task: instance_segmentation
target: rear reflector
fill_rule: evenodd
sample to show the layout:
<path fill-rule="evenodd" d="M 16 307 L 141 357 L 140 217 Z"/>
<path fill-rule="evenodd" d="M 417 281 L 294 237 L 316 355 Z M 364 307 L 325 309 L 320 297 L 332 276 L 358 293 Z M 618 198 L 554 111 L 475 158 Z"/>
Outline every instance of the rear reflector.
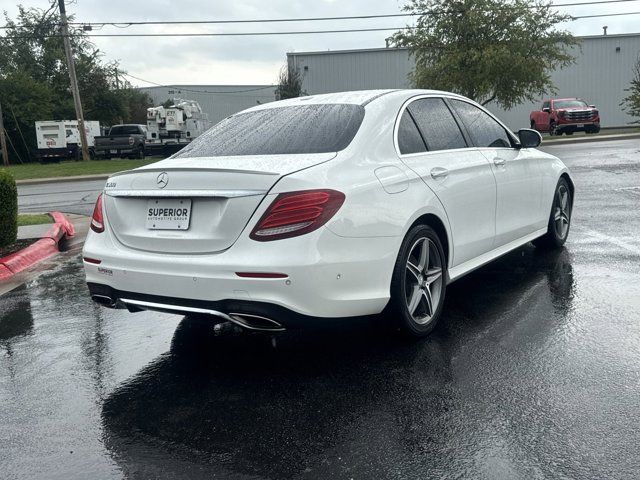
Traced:
<path fill-rule="evenodd" d="M 342 205 L 345 199 L 344 194 L 338 191 L 327 189 L 283 193 L 278 195 L 258 222 L 250 234 L 250 238 L 259 241 L 268 241 L 292 237 L 305 234 L 317 229 L 326 223 L 338 210 Z"/>
<path fill-rule="evenodd" d="M 101 260 L 95 259 L 88 257 L 83 257 L 83 259 L 85 262 L 98 265 L 99 264 L 101 264 Z"/>
<path fill-rule="evenodd" d="M 236 272 L 237 276 L 245 278 L 287 278 L 288 276 L 287 274 L 279 273 L 257 272 Z"/>
<path fill-rule="evenodd" d="M 102 205 L 102 192 L 98 197 L 93 211 L 91 223 L 90 227 L 94 232 L 99 233 L 104 232 L 104 223 Z"/>

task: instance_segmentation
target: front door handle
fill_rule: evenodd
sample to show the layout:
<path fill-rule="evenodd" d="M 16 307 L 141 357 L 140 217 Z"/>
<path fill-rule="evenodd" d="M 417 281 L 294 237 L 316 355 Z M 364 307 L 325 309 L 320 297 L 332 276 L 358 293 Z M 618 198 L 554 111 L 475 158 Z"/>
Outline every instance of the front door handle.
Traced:
<path fill-rule="evenodd" d="M 435 179 L 447 177 L 449 172 L 446 168 L 440 167 L 435 167 L 431 169 L 430 173 L 431 177 Z"/>
<path fill-rule="evenodd" d="M 506 162 L 506 160 L 502 158 L 498 157 L 494 157 L 493 161 L 496 166 L 504 166 Z"/>

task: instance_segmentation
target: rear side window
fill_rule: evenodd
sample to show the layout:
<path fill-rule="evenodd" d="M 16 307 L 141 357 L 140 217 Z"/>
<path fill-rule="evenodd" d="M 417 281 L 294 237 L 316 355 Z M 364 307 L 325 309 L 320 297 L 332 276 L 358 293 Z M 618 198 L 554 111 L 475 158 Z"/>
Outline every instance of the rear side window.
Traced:
<path fill-rule="evenodd" d="M 363 106 L 352 104 L 314 104 L 273 108 L 238 114 L 225 119 L 194 140 L 175 157 L 188 157 L 297 154 L 335 152 L 345 149 L 353 139 L 363 120 L 365 112 Z"/>
<path fill-rule="evenodd" d="M 398 146 L 401 154 L 408 154 L 424 152 L 426 151 L 426 146 L 415 123 L 408 110 L 405 110 L 401 118 L 398 129 Z"/>
<path fill-rule="evenodd" d="M 441 98 L 427 98 L 414 101 L 409 105 L 408 109 L 414 118 L 427 145 L 429 151 L 463 148 L 468 147 L 458 125 L 447 106 Z"/>
<path fill-rule="evenodd" d="M 450 100 L 452 105 L 462 120 L 475 146 L 479 147 L 508 148 L 512 147 L 510 139 L 506 131 L 498 122 L 485 112 L 479 108 L 469 103 L 457 100 Z"/>
<path fill-rule="evenodd" d="M 545 108 L 550 108 L 550 101 L 544 101 L 542 106 L 543 110 Z"/>

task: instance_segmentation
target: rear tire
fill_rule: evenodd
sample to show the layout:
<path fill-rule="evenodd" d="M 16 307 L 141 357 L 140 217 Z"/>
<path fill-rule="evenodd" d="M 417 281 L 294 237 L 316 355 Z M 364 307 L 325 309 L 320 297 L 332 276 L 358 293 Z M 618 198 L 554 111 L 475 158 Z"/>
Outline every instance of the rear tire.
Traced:
<path fill-rule="evenodd" d="M 447 266 L 442 244 L 436 232 L 429 225 L 417 225 L 411 229 L 403 241 L 393 272 L 390 291 L 392 297 L 385 313 L 391 318 L 404 334 L 413 337 L 423 337 L 428 335 L 435 327 L 440 318 L 445 298 Z"/>
<path fill-rule="evenodd" d="M 574 132 L 572 131 L 566 131 L 565 134 L 569 136 L 572 135 L 573 135 Z"/>
<path fill-rule="evenodd" d="M 546 234 L 533 241 L 535 246 L 541 248 L 553 249 L 562 247 L 566 241 L 568 236 L 570 227 L 573 201 L 568 183 L 565 178 L 560 178 L 554 192 L 554 197 L 548 223 L 548 229 Z"/>

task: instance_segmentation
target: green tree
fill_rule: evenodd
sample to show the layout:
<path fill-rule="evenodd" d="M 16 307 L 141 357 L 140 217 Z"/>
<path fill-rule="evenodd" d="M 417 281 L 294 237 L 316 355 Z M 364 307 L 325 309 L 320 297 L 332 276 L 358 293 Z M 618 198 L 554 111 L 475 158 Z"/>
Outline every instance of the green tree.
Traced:
<path fill-rule="evenodd" d="M 621 104 L 625 112 L 629 113 L 631 116 L 638 117 L 633 123 L 640 123 L 640 54 L 639 55 L 633 68 L 633 77 L 629 87 L 624 90 L 630 94 L 625 98 Z"/>
<path fill-rule="evenodd" d="M 286 64 L 281 69 L 278 75 L 278 84 L 275 92 L 277 101 L 289 98 L 294 98 L 307 94 L 302 91 L 302 85 L 303 77 L 299 70 L 288 64 Z"/>
<path fill-rule="evenodd" d="M 483 104 L 494 101 L 503 108 L 510 108 L 526 100 L 533 101 L 544 95 L 556 91 L 550 76 L 553 70 L 567 66 L 575 61 L 569 50 L 580 42 L 568 32 L 558 28 L 558 24 L 568 20 L 571 16 L 553 11 L 550 2 L 521 0 L 412 0 L 403 10 L 419 15 L 415 28 L 399 31 L 391 38 L 394 45 L 408 47 L 416 62 L 415 69 L 410 75 L 410 80 L 415 87 L 453 91 Z"/>
<path fill-rule="evenodd" d="M 60 21 L 56 6 L 58 2 L 53 2 L 47 10 L 18 6 L 18 15 L 14 21 L 5 14 L 6 29 L 0 39 L 0 94 L 3 100 L 3 113 L 9 140 L 11 161 L 15 163 L 19 159 L 26 161 L 35 156 L 36 142 L 34 122 L 38 120 L 75 119 L 75 111 L 69 87 L 69 78 L 63 44 L 58 27 Z M 147 94 L 133 88 L 130 83 L 116 80 L 116 70 L 122 71 L 116 62 L 105 62 L 102 52 L 93 45 L 82 29 L 71 26 L 70 30 L 81 97 L 86 120 L 96 120 L 106 125 L 122 122 L 146 123 L 146 108 L 152 104 Z"/>

